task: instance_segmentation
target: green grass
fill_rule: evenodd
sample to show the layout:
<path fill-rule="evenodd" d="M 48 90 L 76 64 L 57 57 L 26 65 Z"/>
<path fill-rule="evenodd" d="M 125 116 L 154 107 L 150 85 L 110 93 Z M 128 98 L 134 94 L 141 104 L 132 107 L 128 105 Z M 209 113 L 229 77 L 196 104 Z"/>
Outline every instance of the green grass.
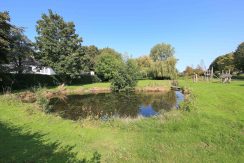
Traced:
<path fill-rule="evenodd" d="M 87 120 L 76 122 L 45 114 L 37 109 L 33 104 L 23 104 L 17 100 L 8 100 L 12 97 L 4 96 L 0 96 L 0 162 L 8 161 L 28 162 L 32 161 L 39 162 L 65 162 L 70 161 L 74 162 L 84 158 L 90 158 L 96 150 L 102 155 L 102 162 L 244 162 L 244 81 L 234 81 L 230 84 L 212 83 L 202 82 L 196 83 L 180 81 L 180 84 L 190 88 L 196 97 L 194 104 L 195 108 L 189 112 L 175 111 L 169 112 L 165 116 L 154 118 L 132 120 L 128 119 L 122 120 L 115 120 L 108 122 L 103 122 Z M 138 82 L 138 87 L 169 85 L 169 81 L 154 81 L 144 80 Z M 109 87 L 109 83 L 100 83 L 96 84 L 83 85 L 84 88 L 103 87 Z M 67 86 L 71 89 L 77 89 L 82 86 Z"/>
<path fill-rule="evenodd" d="M 160 86 L 169 87 L 170 85 L 170 81 L 166 80 L 139 80 L 137 84 L 137 88 L 150 87 L 156 87 Z M 97 83 L 81 85 L 77 85 L 65 86 L 65 88 L 67 88 L 69 90 L 86 89 L 97 88 L 108 88 L 110 87 L 110 83 L 108 82 L 100 82 L 102 83 Z M 50 88 L 56 90 L 57 88 L 58 87 L 53 87 L 55 88 Z"/>

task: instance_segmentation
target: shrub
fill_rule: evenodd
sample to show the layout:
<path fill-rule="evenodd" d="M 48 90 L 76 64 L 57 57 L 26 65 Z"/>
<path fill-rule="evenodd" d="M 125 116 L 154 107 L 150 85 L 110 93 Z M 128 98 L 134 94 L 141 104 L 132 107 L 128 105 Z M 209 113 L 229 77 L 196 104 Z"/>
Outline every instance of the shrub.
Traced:
<path fill-rule="evenodd" d="M 36 101 L 37 103 L 42 109 L 45 113 L 49 113 L 51 111 L 51 107 L 53 106 L 49 105 L 50 101 L 50 99 L 46 98 L 43 94 L 42 92 L 36 92 Z"/>
<path fill-rule="evenodd" d="M 96 62 L 95 71 L 99 77 L 100 78 L 104 81 L 106 81 L 111 80 L 116 73 L 116 72 L 120 67 L 123 63 L 123 61 L 120 55 L 113 52 L 105 52 L 107 51 L 103 52 L 102 51 L 101 55 L 97 56 L 96 58 Z"/>
<path fill-rule="evenodd" d="M 55 75 L 50 75 L 32 74 L 0 74 L 0 88 L 4 90 L 14 90 L 25 89 L 35 87 L 56 86 L 62 84 L 60 83 L 73 84 L 86 84 L 90 83 L 99 82 L 100 80 L 96 75 L 94 76 L 88 75 L 90 74 L 85 74 L 74 77 L 76 78 L 71 78 L 67 75 L 68 76 L 61 75 L 63 76 Z"/>
<path fill-rule="evenodd" d="M 116 92 L 121 91 L 130 91 L 134 89 L 137 83 L 137 80 L 138 70 L 137 66 L 133 60 L 128 60 L 127 63 L 120 67 L 120 69 L 113 75 L 113 79 L 111 81 L 111 89 Z"/>

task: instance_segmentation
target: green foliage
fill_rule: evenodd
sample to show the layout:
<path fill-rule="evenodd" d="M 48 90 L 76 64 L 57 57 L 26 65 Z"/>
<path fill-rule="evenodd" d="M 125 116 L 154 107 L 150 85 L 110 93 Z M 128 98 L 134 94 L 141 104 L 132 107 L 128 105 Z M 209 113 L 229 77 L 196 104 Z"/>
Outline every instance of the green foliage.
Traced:
<path fill-rule="evenodd" d="M 0 93 L 2 90 L 3 89 L 18 90 L 23 89 L 27 89 L 33 87 L 39 86 L 43 87 L 50 86 L 56 86 L 62 83 L 63 83 L 64 79 L 63 80 L 64 76 L 54 75 L 50 75 L 32 74 L 0 74 L 2 81 L 0 81 Z M 73 85 L 75 84 L 76 85 L 80 84 L 80 85 L 84 84 L 88 84 L 96 82 L 100 82 L 100 81 L 96 75 L 94 76 L 83 74 L 85 75 L 81 75 L 76 78 L 70 80 L 69 84 Z M 69 77 L 68 75 L 64 78 L 68 78 Z"/>
<path fill-rule="evenodd" d="M 10 38 L 10 30 L 12 26 L 11 26 L 10 22 L 10 18 L 9 13 L 5 11 L 6 12 L 0 12 L 0 64 L 3 63 L 7 62 L 7 55 L 9 51 L 9 46 L 11 41 Z M 2 70 L 0 66 L 0 71 Z"/>
<path fill-rule="evenodd" d="M 99 55 L 99 51 L 97 47 L 93 45 L 89 46 L 84 46 L 82 47 L 84 50 L 85 55 L 81 58 L 84 65 L 85 65 L 84 70 L 87 71 L 92 71 L 90 70 L 94 71 L 95 69 L 95 61 L 96 63 L 95 58 Z"/>
<path fill-rule="evenodd" d="M 75 26 L 73 22 L 65 22 L 62 17 L 57 14 L 55 14 L 50 9 L 48 14 L 43 14 L 41 20 L 37 21 L 37 25 L 36 28 L 38 36 L 36 38 L 36 43 L 38 50 L 38 54 L 37 52 L 36 58 L 40 60 L 42 64 L 52 67 L 57 74 L 62 75 L 68 75 L 72 78 L 80 74 L 82 70 L 85 66 L 81 59 L 84 55 L 83 49 L 81 47 L 82 38 L 79 38 L 78 34 L 75 33 Z"/>
<path fill-rule="evenodd" d="M 229 71 L 233 72 L 235 68 L 234 61 L 234 57 L 233 53 L 227 53 L 229 54 L 222 55 L 218 57 L 210 64 L 209 68 L 211 69 L 213 66 L 213 70 L 216 72 L 226 71 L 231 70 Z"/>
<path fill-rule="evenodd" d="M 96 58 L 96 62 L 95 71 L 99 78 L 103 80 L 103 81 L 107 81 L 112 79 L 115 74 L 121 66 L 123 63 L 123 61 L 120 54 L 116 52 L 112 49 L 106 48 L 101 51 L 100 56 L 99 54 Z"/>
<path fill-rule="evenodd" d="M 41 92 L 37 92 L 36 95 L 36 102 L 42 109 L 45 113 L 49 113 L 51 111 L 51 107 L 53 106 L 49 105 L 50 100 L 44 96 L 43 95 Z"/>
<path fill-rule="evenodd" d="M 129 59 L 126 63 L 126 64 L 121 66 L 116 72 L 113 76 L 113 78 L 111 81 L 111 89 L 116 92 L 119 91 L 130 91 L 134 89 L 137 83 L 138 69 L 137 65 L 135 60 L 133 60 Z"/>
<path fill-rule="evenodd" d="M 195 68 L 188 66 L 186 68 L 183 73 L 184 73 L 185 76 L 191 76 L 195 74 L 202 75 L 204 74 L 204 72 L 203 68 L 199 65 Z"/>
<path fill-rule="evenodd" d="M 172 57 L 173 57 L 174 53 L 174 49 L 170 44 L 162 43 L 160 44 L 158 44 L 153 47 L 150 52 L 150 56 L 153 60 L 154 61 L 165 61 L 167 58 Z"/>
<path fill-rule="evenodd" d="M 176 65 L 177 60 L 173 57 L 170 57 L 168 58 L 164 61 L 158 61 L 154 62 L 152 66 L 151 71 L 153 78 L 158 79 L 175 79 L 177 76 L 177 72 L 175 67 Z"/>
<path fill-rule="evenodd" d="M 234 62 L 237 69 L 241 71 L 244 71 L 244 42 L 242 42 L 238 47 L 234 53 Z"/>
<path fill-rule="evenodd" d="M 115 49 L 109 48 L 107 48 L 109 47 L 105 48 L 98 50 L 100 51 L 100 55 L 111 55 L 118 59 L 122 59 L 121 54 L 114 50 Z"/>
<path fill-rule="evenodd" d="M 25 61 L 30 58 L 33 57 L 34 51 L 33 45 L 31 41 L 24 35 L 24 30 L 21 28 L 20 28 L 14 27 L 16 28 L 11 28 L 10 39 L 11 39 L 10 48 L 8 55 L 8 60 L 14 67 L 9 71 L 14 71 L 20 74 L 29 67 L 28 62 L 26 65 Z"/>
<path fill-rule="evenodd" d="M 141 57 L 140 57 L 136 59 L 139 70 L 139 76 L 143 78 L 150 78 L 151 76 L 150 77 L 151 68 L 153 63 L 152 59 L 148 56 L 143 56 Z"/>

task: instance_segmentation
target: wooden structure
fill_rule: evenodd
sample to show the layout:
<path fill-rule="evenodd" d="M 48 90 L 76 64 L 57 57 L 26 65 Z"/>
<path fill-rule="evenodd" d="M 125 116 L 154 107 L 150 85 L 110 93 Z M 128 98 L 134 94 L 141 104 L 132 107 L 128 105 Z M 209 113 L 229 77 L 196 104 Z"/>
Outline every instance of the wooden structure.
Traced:
<path fill-rule="evenodd" d="M 230 73 L 230 69 L 229 71 L 224 73 L 224 71 L 222 71 L 222 74 L 220 76 L 221 82 L 224 83 L 230 83 L 231 81 L 232 75 Z"/>
<path fill-rule="evenodd" d="M 193 82 L 198 82 L 198 74 L 194 73 L 193 78 Z"/>
<path fill-rule="evenodd" d="M 213 74 L 214 76 L 213 71 L 213 66 L 210 71 L 210 69 L 208 69 L 208 70 L 204 72 L 204 78 L 207 82 L 208 81 L 213 79 Z"/>

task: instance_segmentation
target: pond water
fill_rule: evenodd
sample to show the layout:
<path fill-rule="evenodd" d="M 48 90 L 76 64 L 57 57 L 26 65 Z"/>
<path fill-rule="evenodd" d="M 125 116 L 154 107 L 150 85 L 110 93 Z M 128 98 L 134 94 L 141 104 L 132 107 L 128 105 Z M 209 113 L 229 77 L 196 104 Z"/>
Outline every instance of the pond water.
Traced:
<path fill-rule="evenodd" d="M 111 117 L 128 117 L 135 118 L 139 116 L 148 117 L 154 116 L 166 111 L 173 109 L 178 107 L 179 103 L 184 100 L 184 96 L 181 92 L 177 91 L 172 91 L 165 93 L 154 92 L 142 93 L 132 93 L 128 94 L 124 93 L 103 93 L 95 94 L 75 95 L 71 95 L 67 96 L 67 100 L 63 101 L 55 98 L 51 99 L 50 103 L 51 107 L 51 111 L 59 115 L 64 118 L 75 120 L 88 117 L 88 116 L 95 117 L 102 119 L 107 119 Z"/>

